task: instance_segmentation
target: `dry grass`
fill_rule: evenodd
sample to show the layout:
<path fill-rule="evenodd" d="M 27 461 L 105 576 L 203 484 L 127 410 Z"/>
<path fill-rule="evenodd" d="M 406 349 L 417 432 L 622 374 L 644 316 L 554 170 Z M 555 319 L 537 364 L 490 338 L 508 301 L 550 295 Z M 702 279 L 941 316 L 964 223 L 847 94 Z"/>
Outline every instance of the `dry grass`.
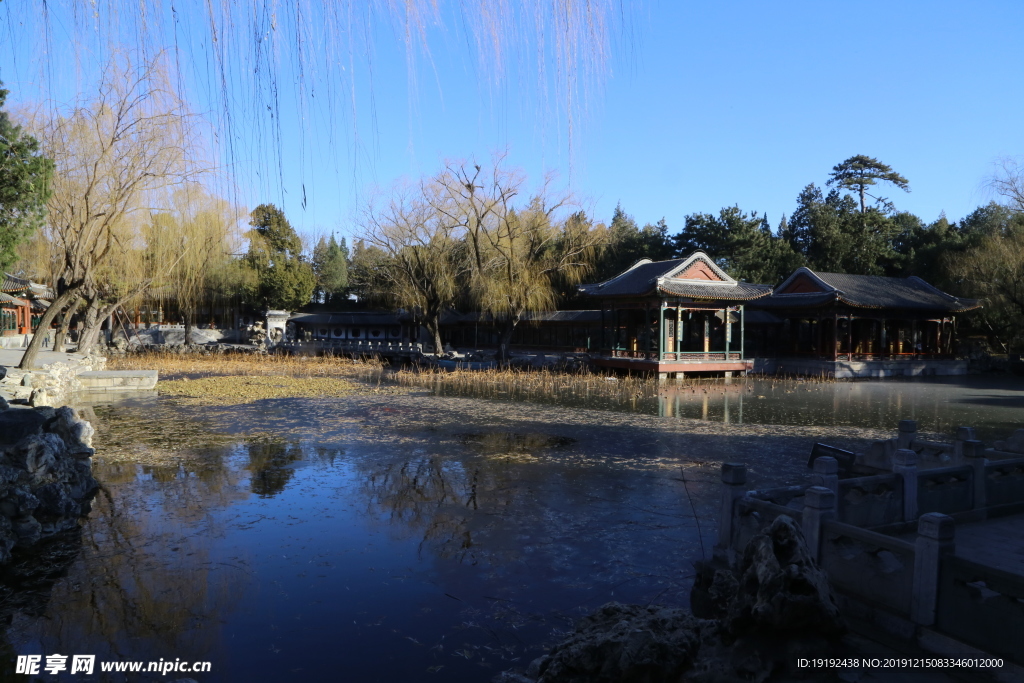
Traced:
<path fill-rule="evenodd" d="M 302 397 L 307 398 L 322 398 L 341 397 L 368 392 L 370 388 L 338 377 L 300 377 L 276 375 L 256 376 L 236 376 L 213 376 L 190 380 L 186 378 L 159 382 L 158 389 L 161 394 L 173 396 L 185 403 L 196 403 L 215 405 L 232 405 L 250 403 L 258 400 Z"/>
<path fill-rule="evenodd" d="M 394 392 L 395 388 L 380 388 L 383 364 L 373 361 L 361 361 L 329 356 L 293 356 L 244 353 L 199 354 L 195 353 L 180 354 L 162 350 L 113 358 L 107 368 L 114 370 L 157 370 L 161 376 L 156 388 L 161 394 L 174 397 L 178 402 L 189 405 L 234 405 L 269 399 L 292 398 L 334 398 L 361 394 Z"/>
<path fill-rule="evenodd" d="M 162 350 L 110 358 L 107 368 L 111 370 L 158 370 L 161 380 L 199 379 L 206 377 L 241 376 L 273 376 L 312 379 L 319 378 L 343 378 L 366 379 L 382 372 L 383 366 L 379 361 L 365 360 L 358 361 L 334 356 L 294 356 L 273 354 L 231 353 L 207 354 L 195 353 L 181 354 Z"/>
<path fill-rule="evenodd" d="M 445 371 L 433 369 L 403 370 L 395 373 L 393 378 L 400 386 L 428 388 L 481 397 L 510 397 L 524 399 L 559 396 L 600 397 L 621 400 L 630 400 L 654 397 L 659 394 L 659 383 L 651 377 L 631 376 L 604 376 L 587 372 L 571 373 L 543 370 L 525 370 L 512 368 L 506 369 Z M 716 380 L 690 378 L 674 383 L 679 386 L 702 383 L 706 385 Z"/>

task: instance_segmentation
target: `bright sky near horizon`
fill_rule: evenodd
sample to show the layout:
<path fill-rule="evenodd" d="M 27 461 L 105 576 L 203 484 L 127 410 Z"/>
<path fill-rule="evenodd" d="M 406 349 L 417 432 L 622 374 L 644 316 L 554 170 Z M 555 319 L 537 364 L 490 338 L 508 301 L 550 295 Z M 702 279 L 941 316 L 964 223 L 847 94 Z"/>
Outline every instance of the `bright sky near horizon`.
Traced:
<path fill-rule="evenodd" d="M 768 215 L 773 226 L 794 208 L 797 194 L 810 181 L 823 185 L 833 165 L 857 153 L 876 157 L 909 179 L 911 194 L 892 187 L 884 193 L 900 208 L 931 222 L 943 211 L 954 221 L 993 198 L 985 183 L 999 157 L 1024 155 L 1024 72 L 1021 68 L 1020 35 L 1024 25 L 1024 1 L 1008 0 L 831 3 L 818 1 L 622 2 L 630 21 L 613 24 L 605 84 L 587 95 L 583 116 L 573 122 L 571 139 L 559 98 L 539 95 L 536 70 L 511 68 L 503 82 L 493 84 L 454 33 L 430 41 L 430 55 L 418 57 L 414 85 L 401 43 L 379 26 L 374 42 L 372 83 L 362 71 L 355 80 L 356 107 L 338 112 L 311 105 L 301 126 L 293 97 L 281 96 L 281 162 L 251 152 L 263 144 L 249 136 L 261 126 L 236 125 L 235 171 L 241 200 L 251 206 L 264 201 L 278 203 L 302 232 L 352 234 L 358 206 L 379 186 L 436 172 L 445 158 L 485 158 L 499 149 L 536 184 L 547 170 L 556 172 L 597 220 L 608 221 L 617 202 L 641 224 L 665 218 L 673 234 L 682 228 L 685 215 L 734 205 Z M 28 0 L 0 0 L 0 76 L 15 106 L 42 95 L 71 100 L 68 82 L 43 69 L 32 42 L 19 36 Z M 55 11 L 52 55 L 61 49 L 61 20 Z M 200 45 L 183 58 L 210 61 Z M 329 74 L 319 87 L 332 87 Z"/>

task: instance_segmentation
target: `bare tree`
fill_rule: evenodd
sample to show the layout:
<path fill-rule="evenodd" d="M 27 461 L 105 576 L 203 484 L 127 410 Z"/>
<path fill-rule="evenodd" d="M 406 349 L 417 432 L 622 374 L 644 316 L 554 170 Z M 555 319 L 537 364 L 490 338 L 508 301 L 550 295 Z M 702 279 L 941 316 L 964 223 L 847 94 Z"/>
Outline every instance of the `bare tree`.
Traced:
<path fill-rule="evenodd" d="M 363 230 L 365 243 L 380 250 L 380 256 L 373 269 L 375 288 L 395 305 L 406 308 L 418 315 L 431 336 L 437 353 L 441 353 L 440 319 L 444 312 L 453 307 L 460 293 L 461 276 L 465 269 L 463 242 L 459 239 L 463 222 L 450 207 L 444 210 L 446 199 L 443 185 L 436 178 L 423 181 L 417 188 L 399 187 L 380 205 L 371 204 L 364 213 Z"/>
<path fill-rule="evenodd" d="M 576 284 L 591 268 L 601 237 L 580 214 L 567 212 L 573 202 L 568 195 L 554 192 L 550 175 L 525 204 L 517 208 L 514 201 L 520 194 L 524 180 L 521 175 L 503 168 L 503 157 L 498 157 L 486 171 L 478 164 L 449 164 L 439 180 L 445 189 L 437 209 L 454 221 L 460 221 L 467 247 L 471 272 L 470 291 L 478 309 L 495 317 L 501 328 L 499 357 L 505 361 L 514 330 L 526 313 L 550 310 L 558 303 L 557 284 Z"/>
<path fill-rule="evenodd" d="M 127 58 L 114 58 L 105 70 L 95 98 L 66 112 L 35 123 L 45 151 L 55 162 L 53 192 L 48 205 L 48 239 L 54 249 L 56 298 L 40 320 L 39 329 L 47 330 L 54 319 L 78 297 L 93 298 L 98 288 L 100 268 L 119 246 L 124 226 L 148 211 L 154 197 L 196 173 L 188 154 L 194 140 L 194 120 L 169 88 L 157 86 L 164 80 L 155 61 L 136 68 Z M 21 368 L 33 367 L 44 336 L 36 334 L 22 358 Z"/>
<path fill-rule="evenodd" d="M 988 184 L 996 193 L 1003 197 L 1007 205 L 1016 210 L 1024 212 L 1024 159 L 1011 157 L 1003 157 L 996 162 L 997 170 L 989 179 Z"/>

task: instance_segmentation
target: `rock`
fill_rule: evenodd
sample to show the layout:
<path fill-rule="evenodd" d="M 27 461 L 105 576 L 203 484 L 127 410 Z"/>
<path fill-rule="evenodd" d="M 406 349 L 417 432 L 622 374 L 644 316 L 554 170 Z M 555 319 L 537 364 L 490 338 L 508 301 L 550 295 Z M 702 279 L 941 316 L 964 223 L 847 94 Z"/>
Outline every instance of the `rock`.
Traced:
<path fill-rule="evenodd" d="M 13 530 L 13 526 L 10 520 L 4 516 L 0 516 L 0 564 L 8 562 L 11 557 L 11 550 L 17 542 L 17 538 Z"/>
<path fill-rule="evenodd" d="M 492 679 L 492 683 L 535 683 L 536 679 L 520 673 L 509 671 L 503 671 Z"/>
<path fill-rule="evenodd" d="M 12 447 L 7 449 L 7 457 L 9 462 L 16 467 L 23 469 L 31 476 L 34 481 L 39 481 L 51 473 L 56 466 L 57 459 L 64 455 L 64 443 L 57 435 L 48 433 L 28 435 Z"/>
<path fill-rule="evenodd" d="M 544 683 L 675 683 L 692 661 L 700 644 L 700 622 L 685 610 L 665 607 L 648 607 L 608 603 L 580 621 L 573 634 L 530 667 L 539 675 L 538 681 Z"/>
<path fill-rule="evenodd" d="M 77 458 L 94 456 L 95 451 L 91 446 L 93 435 L 95 431 L 89 422 L 82 420 L 70 406 L 63 406 L 57 410 L 54 416 L 47 424 L 47 429 L 61 437 L 65 444 L 69 455 Z"/>
<path fill-rule="evenodd" d="M 0 396 L 0 411 L 5 411 L 9 409 L 9 403 L 4 397 Z"/>
<path fill-rule="evenodd" d="M 42 524 L 32 516 L 28 515 L 11 520 L 12 530 L 17 539 L 19 545 L 25 546 L 32 545 L 38 542 L 42 535 Z"/>
<path fill-rule="evenodd" d="M 79 517 L 90 509 L 90 500 L 99 486 L 91 473 L 91 438 L 94 430 L 70 408 L 40 407 L 32 410 L 14 409 L 0 411 L 0 564 L 10 561 L 12 549 L 34 546 L 44 539 L 77 527 Z"/>
<path fill-rule="evenodd" d="M 16 443 L 27 436 L 41 431 L 44 424 L 48 418 L 40 411 L 30 410 L 9 410 L 0 412 L 0 447 Z"/>
<path fill-rule="evenodd" d="M 34 407 L 41 406 L 51 406 L 55 405 L 55 398 L 52 393 L 45 388 L 36 388 L 31 392 L 28 403 Z"/>
<path fill-rule="evenodd" d="M 789 516 L 781 515 L 775 519 L 769 530 L 756 536 L 748 543 L 738 573 L 738 590 L 735 598 L 729 602 L 724 621 L 725 630 L 734 637 L 753 632 L 782 632 L 794 634 L 835 635 L 844 631 L 838 608 L 824 572 L 819 569 L 809 553 L 800 527 Z"/>

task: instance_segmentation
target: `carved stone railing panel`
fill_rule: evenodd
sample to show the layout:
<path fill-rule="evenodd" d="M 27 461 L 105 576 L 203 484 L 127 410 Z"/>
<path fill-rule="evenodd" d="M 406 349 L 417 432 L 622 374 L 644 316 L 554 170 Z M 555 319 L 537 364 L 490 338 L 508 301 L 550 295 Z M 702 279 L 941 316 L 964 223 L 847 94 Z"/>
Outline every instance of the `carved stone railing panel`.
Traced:
<path fill-rule="evenodd" d="M 918 486 L 918 506 L 920 513 L 937 512 L 948 514 L 967 511 L 973 509 L 973 472 L 971 466 L 957 466 L 919 471 L 917 480 Z"/>
<path fill-rule="evenodd" d="M 862 527 L 880 526 L 902 521 L 903 513 L 903 490 L 901 478 L 893 473 L 839 480 L 838 517 L 840 522 Z"/>
<path fill-rule="evenodd" d="M 985 477 L 986 505 L 993 506 L 1024 501 L 1024 457 L 1012 460 L 990 461 L 985 466 Z"/>
<path fill-rule="evenodd" d="M 870 601 L 881 604 L 901 615 L 910 617 L 914 578 L 915 549 L 913 544 L 905 541 L 834 521 L 825 521 L 822 526 L 820 557 L 820 566 L 827 572 L 830 582 L 839 589 Z"/>
<path fill-rule="evenodd" d="M 939 630 L 986 652 L 1007 658 L 1019 664 L 1024 664 L 1024 577 L 957 556 L 946 556 L 941 564 L 936 623 Z"/>

